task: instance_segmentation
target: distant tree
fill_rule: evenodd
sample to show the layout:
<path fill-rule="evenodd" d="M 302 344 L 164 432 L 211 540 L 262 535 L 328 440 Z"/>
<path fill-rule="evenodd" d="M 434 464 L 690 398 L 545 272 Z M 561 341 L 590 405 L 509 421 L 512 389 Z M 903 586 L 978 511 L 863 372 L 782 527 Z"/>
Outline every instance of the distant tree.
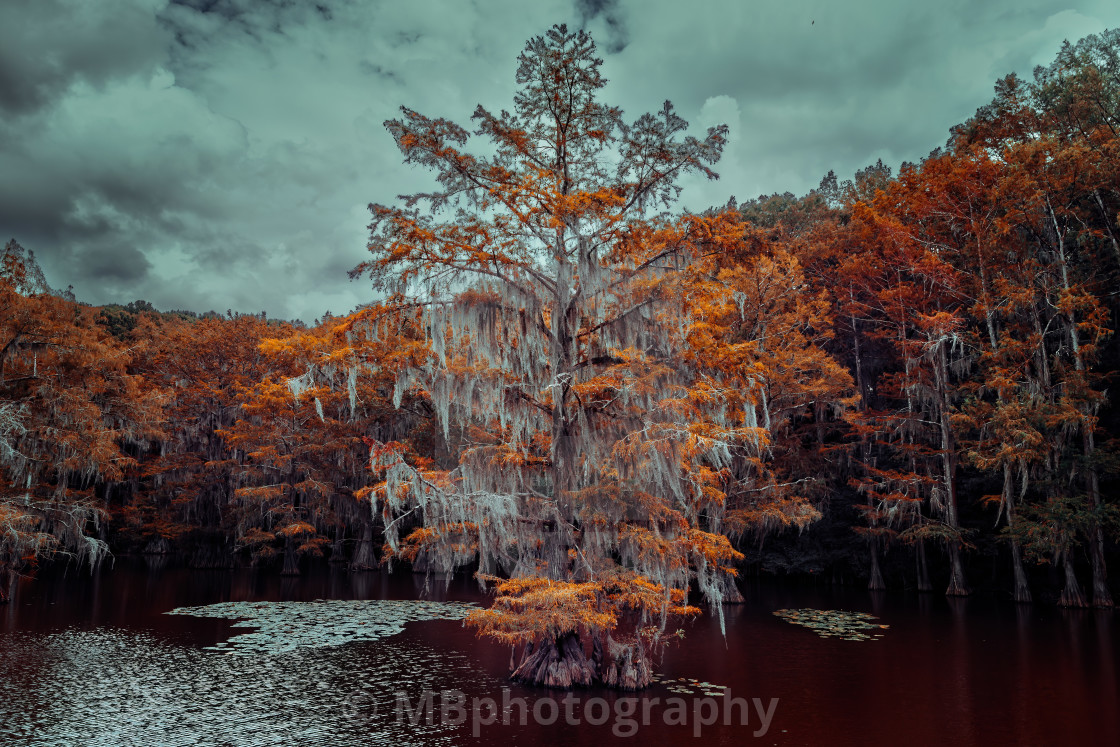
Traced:
<path fill-rule="evenodd" d="M 254 316 L 185 319 L 175 315 L 142 314 L 129 342 L 135 346 L 134 370 L 164 399 L 164 416 L 170 426 L 156 451 L 144 455 L 142 468 L 145 481 L 131 505 L 130 518 L 153 551 L 166 548 L 169 540 L 181 537 L 192 541 L 196 548 L 192 564 L 225 566 L 231 562 L 235 518 L 228 509 L 242 478 L 238 456 L 221 434 L 241 417 L 243 405 L 256 384 L 272 377 L 274 364 L 260 350 L 261 341 L 279 330 Z"/>
<path fill-rule="evenodd" d="M 408 439 L 417 421 L 392 408 L 393 358 L 409 355 L 409 339 L 389 334 L 374 342 L 360 332 L 368 317 L 378 312 L 369 308 L 344 317 L 332 317 L 310 330 L 279 329 L 289 336 L 264 339 L 261 348 L 271 373 L 244 393 L 239 420 L 218 433 L 234 451 L 240 464 L 233 504 L 238 544 L 251 549 L 255 560 L 283 553 L 283 574 L 295 575 L 300 555 L 319 556 L 329 547 L 332 562 L 348 561 L 352 570 L 367 570 L 378 566 L 373 537 L 376 518 L 369 503 L 368 437 L 372 435 L 385 440 Z M 353 553 L 345 553 L 345 542 L 353 543 Z"/>
<path fill-rule="evenodd" d="M 101 491 L 129 478 L 137 465 L 128 447 L 142 448 L 158 435 L 160 398 L 151 395 L 127 369 L 129 354 L 96 323 L 96 311 L 51 292 L 33 256 L 11 241 L 0 258 L 0 601 L 5 601 L 14 576 L 45 557 L 72 553 L 79 561 L 94 566 L 109 552 L 105 538 L 106 504 Z"/>

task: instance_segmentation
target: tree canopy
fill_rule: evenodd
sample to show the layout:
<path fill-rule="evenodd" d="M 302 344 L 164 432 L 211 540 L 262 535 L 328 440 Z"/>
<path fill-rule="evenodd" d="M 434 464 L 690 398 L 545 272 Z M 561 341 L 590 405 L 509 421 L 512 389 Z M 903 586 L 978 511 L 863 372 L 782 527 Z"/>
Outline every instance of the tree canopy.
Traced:
<path fill-rule="evenodd" d="M 477 561 L 482 578 L 501 573 L 495 609 L 470 619 L 484 634 L 529 644 L 518 673 L 529 681 L 566 685 L 599 679 L 624 687 L 643 687 L 670 614 L 691 614 L 682 597 L 694 582 L 717 611 L 733 586 L 735 552 L 727 532 L 810 522 L 816 511 L 799 494 L 778 487 L 767 466 L 774 433 L 799 408 L 840 403 L 847 375 L 814 345 L 828 330 L 812 299 L 790 300 L 802 281 L 795 259 L 785 255 L 751 258 L 740 267 L 728 267 L 730 256 L 750 254 L 739 215 L 731 209 L 699 215 L 670 215 L 680 177 L 694 171 L 714 179 L 727 128 L 710 128 L 704 138 L 691 137 L 670 104 L 628 123 L 620 110 L 596 100 L 605 82 L 589 35 L 558 26 L 528 43 L 518 62 L 514 112 L 474 111 L 475 132 L 405 109 L 402 118 L 385 123 L 408 162 L 434 170 L 439 189 L 403 198 L 403 206 L 372 205 L 371 260 L 356 269 L 393 293 L 390 305 L 420 308 L 432 354 L 398 373 L 398 389 L 419 388 L 431 397 L 444 438 L 455 442 L 448 468 L 414 466 L 393 443 L 374 447 L 373 465 L 385 473 L 382 499 L 389 547 L 445 571 Z M 402 541 L 397 540 L 398 517 L 418 511 L 422 525 Z M 493 156 L 469 153 L 471 135 L 488 140 Z M 562 598 L 573 610 L 541 628 Z M 570 639 L 591 640 L 594 664 Z"/>

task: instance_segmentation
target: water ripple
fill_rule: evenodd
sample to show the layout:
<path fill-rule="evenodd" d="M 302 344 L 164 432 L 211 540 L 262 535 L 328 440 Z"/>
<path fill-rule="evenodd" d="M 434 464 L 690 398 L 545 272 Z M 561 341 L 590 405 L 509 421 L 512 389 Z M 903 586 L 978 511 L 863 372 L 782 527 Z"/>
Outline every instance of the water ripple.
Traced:
<path fill-rule="evenodd" d="M 262 643 L 264 632 L 284 633 L 273 624 L 295 617 L 310 625 L 307 607 L 273 608 L 253 617 L 262 629 L 222 652 L 181 645 L 149 633 L 115 628 L 75 629 L 50 633 L 0 633 L 0 744 L 25 744 L 33 747 L 193 745 L 240 747 L 275 745 L 394 745 L 450 743 L 452 733 L 440 725 L 398 723 L 394 713 L 395 691 L 405 691 L 413 698 L 423 691 L 457 688 L 467 683 L 488 689 L 496 687 L 465 654 L 435 649 L 407 636 L 374 638 L 363 630 L 344 641 L 346 622 L 338 619 L 346 605 L 375 603 L 339 602 L 326 616 L 331 623 L 318 638 L 305 627 L 290 627 L 299 646 L 283 640 L 271 647 Z M 463 610 L 406 608 L 420 603 L 378 603 L 387 606 L 377 628 L 379 637 L 400 631 L 406 618 L 423 619 L 441 614 L 462 616 Z M 251 655 L 228 656 L 230 649 Z"/>

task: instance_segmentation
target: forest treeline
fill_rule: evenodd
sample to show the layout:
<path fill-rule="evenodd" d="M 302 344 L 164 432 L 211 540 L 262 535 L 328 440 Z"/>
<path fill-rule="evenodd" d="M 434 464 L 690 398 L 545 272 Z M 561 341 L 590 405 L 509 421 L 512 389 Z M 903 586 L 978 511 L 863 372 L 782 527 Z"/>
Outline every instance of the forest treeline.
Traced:
<path fill-rule="evenodd" d="M 698 492 L 717 485 L 728 512 L 719 528 L 742 557 L 702 549 L 746 572 L 816 576 L 892 589 L 998 590 L 1019 602 L 1036 598 L 1071 606 L 1112 606 L 1108 568 L 1117 561 L 1120 421 L 1115 405 L 1120 305 L 1120 32 L 1110 31 L 1068 45 L 1029 81 L 1011 75 L 997 83 L 994 100 L 952 131 L 948 144 L 896 173 L 879 162 L 842 181 L 831 173 L 807 196 L 772 195 L 697 216 L 677 216 L 673 237 L 696 250 L 673 299 L 683 346 L 661 356 L 678 367 L 737 367 L 755 440 L 751 486 L 736 491 L 727 477 L 738 467 L 687 456 Z M 385 444 L 418 474 L 445 474 L 480 442 L 468 427 L 449 429 L 439 411 L 472 392 L 432 390 L 400 373 L 434 359 L 454 361 L 482 338 L 446 340 L 441 326 L 461 323 L 391 299 L 310 326 L 238 314 L 161 313 L 145 302 L 95 308 L 51 289 L 31 255 L 12 240 L 4 250 L 0 281 L 0 600 L 6 600 L 15 577 L 50 559 L 95 563 L 114 553 L 180 554 L 201 569 L 252 561 L 295 574 L 308 556 L 369 570 L 390 557 L 427 569 L 426 543 L 448 527 L 422 527 L 418 516 L 396 511 Z M 636 354 L 607 346 L 587 364 L 637 371 Z M 460 521 L 463 565 L 475 557 L 483 530 Z M 666 241 L 668 222 L 642 237 L 633 229 L 615 241 Z M 670 344 L 645 338 L 641 365 L 651 365 Z M 651 369 L 626 385 L 657 387 L 669 374 Z M 701 375 L 680 401 L 699 408 Z M 627 291 L 667 299 L 666 289 L 644 284 Z M 479 321 L 488 300 L 460 296 Z M 415 118 L 393 134 L 408 149 Z M 604 203 L 577 207 L 597 215 L 615 209 Z M 573 389 L 573 396 L 602 396 L 600 389 Z M 482 124 L 502 136 L 499 120 Z"/>

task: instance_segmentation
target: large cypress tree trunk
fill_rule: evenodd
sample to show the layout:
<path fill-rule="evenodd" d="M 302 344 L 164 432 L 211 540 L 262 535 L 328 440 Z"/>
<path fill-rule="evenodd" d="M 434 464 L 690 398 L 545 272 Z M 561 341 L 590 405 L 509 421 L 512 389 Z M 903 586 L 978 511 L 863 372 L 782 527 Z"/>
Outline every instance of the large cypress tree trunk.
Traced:
<path fill-rule="evenodd" d="M 1113 603 L 1108 588 L 1104 552 L 1103 532 L 1098 524 L 1091 529 L 1089 538 L 1089 551 L 1093 580 L 1093 604 L 1099 607 L 1112 607 Z M 1084 457 L 1087 464 L 1087 490 L 1092 508 L 1098 509 L 1101 504 L 1098 473 L 1091 463 L 1095 450 L 1095 439 L 1093 431 L 1097 411 L 1096 406 L 1087 403 L 1082 406 L 1083 420 L 1081 425 Z M 1058 265 L 1061 272 L 1062 286 L 1067 293 L 1072 289 L 1069 274 L 1069 264 L 1065 253 L 1064 232 L 1060 225 L 1048 195 L 1046 199 L 1055 235 Z M 1068 316 L 1068 332 L 1076 369 L 1079 373 L 1087 371 L 1088 367 L 1081 350 L 1076 314 L 1070 312 Z M 1070 560 L 1068 550 L 1066 554 L 1067 570 L 1067 591 L 1072 572 L 1069 564 Z M 1084 606 L 1084 599 L 1077 590 L 1081 604 L 1069 606 Z M 1063 591 L 1063 600 L 1067 597 Z"/>
<path fill-rule="evenodd" d="M 746 603 L 743 595 L 733 579 L 728 579 L 724 585 L 722 604 L 734 604 L 736 605 Z"/>
<path fill-rule="evenodd" d="M 929 578 L 928 567 L 924 541 L 919 539 L 917 546 L 916 556 L 917 564 L 917 583 L 919 592 L 932 592 L 933 588 Z"/>
<path fill-rule="evenodd" d="M 1032 597 L 1024 570 L 1018 541 L 1012 534 L 1011 545 L 1011 553 L 1014 579 L 1013 600 L 1018 603 L 1031 603 Z M 1013 478 L 1010 464 L 1005 463 L 1003 468 L 1004 476 L 1003 499 L 1007 514 L 1007 520 L 1008 528 L 1013 530 L 1015 525 Z"/>
<path fill-rule="evenodd" d="M 993 305 L 989 302 L 990 291 L 983 247 L 978 238 L 977 243 L 977 257 L 981 283 L 982 298 L 985 310 L 985 320 L 992 356 L 998 355 L 999 350 L 998 336 Z M 1014 580 L 1013 601 L 1027 603 L 1031 602 L 1031 596 L 1022 565 L 1021 554 L 1017 539 L 1012 538 L 1011 543 L 1011 550 Z M 1011 464 L 1005 460 L 1002 471 L 1003 475 L 1002 504 L 1007 513 L 1008 529 L 1014 531 L 1014 501 L 1013 476 Z M 1006 401 L 1002 388 L 998 392 L 998 402 L 1002 407 Z"/>
<path fill-rule="evenodd" d="M 300 575 L 299 562 L 299 558 L 295 548 L 295 542 L 290 536 L 286 542 L 285 547 L 283 568 L 281 572 L 282 576 L 296 576 Z"/>
<path fill-rule="evenodd" d="M 1099 522 L 1095 522 L 1089 533 L 1089 554 L 1091 563 L 1093 590 L 1092 599 L 1094 607 L 1111 608 L 1113 603 L 1107 583 L 1107 571 L 1104 552 L 1104 534 Z M 1088 492 L 1092 509 L 1099 509 L 1102 503 L 1100 492 L 1098 471 L 1090 465 L 1087 469 Z M 1095 450 L 1095 439 L 1090 425 L 1084 425 L 1083 442 L 1084 452 L 1087 463 L 1091 459 Z"/>
<path fill-rule="evenodd" d="M 648 658 L 639 643 L 619 644 L 607 635 L 607 646 L 610 660 L 602 667 L 602 681 L 604 685 L 622 690 L 639 690 L 648 686 L 652 679 L 652 669 Z"/>
<path fill-rule="evenodd" d="M 1103 608 L 1113 608 L 1113 601 L 1107 583 L 1107 576 L 1104 552 L 1104 536 L 1100 525 L 1095 527 L 1093 535 L 1090 539 L 1090 553 L 1093 581 L 1093 606 Z"/>
<path fill-rule="evenodd" d="M 967 596 L 970 592 L 964 577 L 963 566 L 961 556 L 961 547 L 960 542 L 955 540 L 949 542 L 950 574 L 950 581 L 946 593 L 949 596 Z"/>
<path fill-rule="evenodd" d="M 958 510 L 958 499 L 955 479 L 958 456 L 956 439 L 951 426 L 948 396 L 949 373 L 944 341 L 938 347 L 937 366 L 937 393 L 938 415 L 941 432 L 942 465 L 943 469 L 942 480 L 945 493 L 944 504 L 945 520 L 950 528 L 959 533 L 960 525 Z M 962 545 L 959 536 L 949 540 L 948 547 L 950 566 L 950 579 L 946 592 L 947 596 L 965 596 L 970 593 L 964 574 L 962 558 Z"/>
<path fill-rule="evenodd" d="M 527 645 L 521 661 L 511 675 L 511 679 L 527 684 L 566 689 L 578 686 L 590 686 L 598 676 L 592 662 L 587 657 L 578 634 L 569 633 L 557 638 L 544 638 L 533 644 Z"/>
<path fill-rule="evenodd" d="M 170 543 L 165 537 L 155 537 L 150 540 L 143 549 L 141 554 L 148 555 L 163 555 L 170 554 L 172 550 Z"/>
<path fill-rule="evenodd" d="M 356 548 L 350 564 L 349 569 L 353 571 L 363 571 L 376 569 L 377 565 L 377 560 L 374 553 L 373 544 L 373 528 L 368 522 L 363 525 L 361 538 Z"/>
<path fill-rule="evenodd" d="M 1012 560 L 1014 576 L 1014 583 L 1013 598 L 1016 603 L 1032 603 L 1032 597 L 1022 564 L 1021 553 L 1017 540 L 1012 540 L 1011 545 Z"/>
<path fill-rule="evenodd" d="M 345 531 L 341 526 L 335 527 L 334 539 L 331 545 L 330 552 L 329 563 L 333 565 L 341 564 L 347 562 L 345 556 Z"/>
<path fill-rule="evenodd" d="M 870 556 L 871 560 L 870 577 L 868 585 L 868 590 L 880 591 L 886 588 L 881 572 L 879 552 L 879 538 L 875 535 L 871 535 L 869 539 Z"/>
<path fill-rule="evenodd" d="M 1061 595 L 1059 602 L 1059 606 L 1083 608 L 1088 606 L 1080 586 L 1077 580 L 1071 554 L 1068 550 L 1063 553 L 1063 563 L 1065 575 L 1065 587 Z"/>

